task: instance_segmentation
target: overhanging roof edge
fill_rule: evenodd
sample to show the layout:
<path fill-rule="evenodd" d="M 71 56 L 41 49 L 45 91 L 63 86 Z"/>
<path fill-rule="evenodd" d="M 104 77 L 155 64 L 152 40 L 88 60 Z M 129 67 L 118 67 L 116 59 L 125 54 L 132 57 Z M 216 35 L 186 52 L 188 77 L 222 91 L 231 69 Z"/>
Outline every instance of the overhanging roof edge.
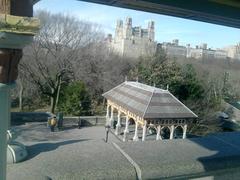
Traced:
<path fill-rule="evenodd" d="M 240 8 L 238 7 L 233 7 L 226 5 L 206 0 L 205 1 L 200 3 L 201 4 L 206 6 L 207 7 L 213 4 L 217 6 L 215 7 L 220 10 L 219 11 L 213 10 L 208 12 L 204 12 L 203 8 L 200 10 L 196 10 L 196 7 L 198 7 L 199 3 L 195 3 L 196 5 L 191 7 L 192 9 L 188 7 L 178 7 L 175 2 L 175 4 L 169 5 L 169 1 L 158 1 L 150 0 L 152 1 L 140 0 L 136 1 L 130 0 L 79 0 L 82 1 L 101 4 L 118 7 L 131 9 L 160 14 L 172 16 L 182 18 L 200 21 L 210 23 L 227 26 L 238 28 L 240 28 Z M 186 3 L 191 2 L 192 4 L 197 1 L 188 0 L 183 2 Z M 228 13 L 224 12 L 227 11 Z"/>

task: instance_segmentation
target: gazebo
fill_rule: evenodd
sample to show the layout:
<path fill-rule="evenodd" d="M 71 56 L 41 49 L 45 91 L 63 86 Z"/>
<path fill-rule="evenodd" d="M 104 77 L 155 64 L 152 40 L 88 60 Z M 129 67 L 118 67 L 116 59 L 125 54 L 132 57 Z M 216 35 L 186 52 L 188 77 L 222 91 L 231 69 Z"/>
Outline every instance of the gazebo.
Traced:
<path fill-rule="evenodd" d="M 182 138 L 185 139 L 186 137 L 187 127 L 193 120 L 199 117 L 181 102 L 173 95 L 167 90 L 165 90 L 137 82 L 130 81 L 126 81 L 121 84 L 117 86 L 102 95 L 107 99 L 106 125 L 107 124 L 113 127 L 114 119 L 114 110 L 118 111 L 117 112 L 117 121 L 115 133 L 116 135 L 120 135 L 121 125 L 121 116 L 126 116 L 125 127 L 123 137 L 123 141 L 127 141 L 127 135 L 129 132 L 129 122 L 130 118 L 134 120 L 135 124 L 135 130 L 134 134 L 133 141 L 139 141 L 138 133 L 138 129 L 142 127 L 142 141 L 145 141 L 146 135 L 146 131 L 148 127 L 152 127 L 156 129 L 157 133 L 156 140 L 162 139 L 161 134 L 161 130 L 164 128 L 168 128 L 170 132 L 170 139 L 174 139 L 174 132 L 178 127 L 182 128 L 183 133 Z"/>

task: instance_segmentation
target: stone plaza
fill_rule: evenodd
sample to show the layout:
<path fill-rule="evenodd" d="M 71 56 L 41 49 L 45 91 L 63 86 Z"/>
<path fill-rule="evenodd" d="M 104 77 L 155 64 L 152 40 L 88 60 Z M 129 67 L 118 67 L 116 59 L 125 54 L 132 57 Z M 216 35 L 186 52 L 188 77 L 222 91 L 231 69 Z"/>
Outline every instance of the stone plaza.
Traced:
<path fill-rule="evenodd" d="M 27 160 L 16 164 L 9 164 L 7 168 L 7 180 L 44 180 L 49 179 L 58 180 L 101 179 L 192 179 L 202 177 L 221 179 L 225 179 L 231 177 L 231 179 L 238 179 L 240 174 L 239 168 L 240 162 L 240 144 L 238 140 L 240 137 L 240 133 L 226 133 L 213 135 L 203 138 L 179 139 L 156 141 L 123 142 L 115 136 L 114 132 L 109 133 L 109 140 L 107 144 L 105 141 L 105 128 L 101 126 L 88 127 L 80 129 L 75 128 L 62 131 L 58 131 L 53 133 L 46 127 L 46 123 L 30 123 L 13 127 L 18 135 L 17 141 L 25 144 L 29 155 Z"/>

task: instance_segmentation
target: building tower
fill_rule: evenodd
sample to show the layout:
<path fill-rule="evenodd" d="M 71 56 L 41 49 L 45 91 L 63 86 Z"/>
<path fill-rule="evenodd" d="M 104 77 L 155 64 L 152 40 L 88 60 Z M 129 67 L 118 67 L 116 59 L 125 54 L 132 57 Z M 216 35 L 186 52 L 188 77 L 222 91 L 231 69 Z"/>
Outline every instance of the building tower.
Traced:
<path fill-rule="evenodd" d="M 132 34 L 132 18 L 128 17 L 127 16 L 126 20 L 123 32 L 124 34 L 124 38 L 128 39 L 131 38 Z"/>
<path fill-rule="evenodd" d="M 207 48 L 207 44 L 206 43 L 202 43 L 200 46 L 200 48 L 206 50 Z"/>
<path fill-rule="evenodd" d="M 154 21 L 149 21 L 148 24 L 148 37 L 150 41 L 154 41 L 155 37 L 154 23 Z"/>
<path fill-rule="evenodd" d="M 191 57 L 191 48 L 190 44 L 187 44 L 186 46 L 187 52 L 186 53 L 186 57 L 189 58 Z"/>
<path fill-rule="evenodd" d="M 179 40 L 178 39 L 174 39 L 172 42 L 173 45 L 175 46 L 179 46 Z"/>
<path fill-rule="evenodd" d="M 139 57 L 140 56 L 154 54 L 156 51 L 156 47 L 157 45 L 155 41 L 154 42 L 155 37 L 154 32 L 154 22 L 150 21 L 147 28 L 143 28 L 140 26 L 133 27 L 132 24 L 132 18 L 128 17 L 127 17 L 125 21 L 119 20 L 117 22 L 115 32 L 115 37 L 108 36 L 108 45 L 110 50 L 121 56 L 124 56 L 129 57 L 135 59 Z"/>
<path fill-rule="evenodd" d="M 121 20 L 117 20 L 117 23 L 115 31 L 115 35 L 116 39 L 122 39 L 123 37 L 123 21 Z"/>

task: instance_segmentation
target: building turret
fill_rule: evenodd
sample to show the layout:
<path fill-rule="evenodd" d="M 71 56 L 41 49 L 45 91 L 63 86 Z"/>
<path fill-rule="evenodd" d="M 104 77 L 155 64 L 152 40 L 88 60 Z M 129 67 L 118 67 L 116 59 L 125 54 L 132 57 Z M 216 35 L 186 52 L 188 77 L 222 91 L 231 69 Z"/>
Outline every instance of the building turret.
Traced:
<path fill-rule="evenodd" d="M 124 30 L 124 38 L 130 38 L 132 35 L 132 18 L 128 17 L 126 19 Z"/>
<path fill-rule="evenodd" d="M 172 42 L 174 46 L 178 46 L 179 44 L 179 40 L 178 39 L 174 39 Z"/>
<path fill-rule="evenodd" d="M 206 43 L 202 43 L 200 46 L 200 48 L 206 50 L 207 48 L 207 44 Z"/>
<path fill-rule="evenodd" d="M 149 21 L 148 24 L 148 37 L 150 41 L 154 41 L 155 37 L 154 23 L 154 21 Z"/>
<path fill-rule="evenodd" d="M 111 43 L 112 41 L 112 34 L 108 34 L 107 37 L 107 41 Z"/>
<path fill-rule="evenodd" d="M 187 48 L 186 57 L 189 58 L 191 57 L 191 45 L 189 44 L 187 44 L 186 47 Z"/>
<path fill-rule="evenodd" d="M 239 54 L 240 54 L 240 41 L 236 46 L 236 53 Z"/>
<path fill-rule="evenodd" d="M 123 21 L 121 20 L 117 20 L 117 27 L 123 27 Z"/>
<path fill-rule="evenodd" d="M 115 31 L 115 36 L 117 39 L 121 39 L 123 36 L 123 21 L 121 20 L 117 20 L 117 23 Z"/>
<path fill-rule="evenodd" d="M 108 36 L 108 42 L 112 43 L 108 43 L 113 51 L 121 56 L 124 56 L 134 58 L 134 59 L 144 55 L 151 55 L 155 53 L 157 44 L 154 40 L 154 22 L 150 21 L 147 28 L 143 28 L 140 26 L 133 27 L 132 20 L 132 18 L 128 17 L 127 17 L 125 21 L 118 20 L 116 25 L 115 36 L 112 40 L 112 36 Z"/>

